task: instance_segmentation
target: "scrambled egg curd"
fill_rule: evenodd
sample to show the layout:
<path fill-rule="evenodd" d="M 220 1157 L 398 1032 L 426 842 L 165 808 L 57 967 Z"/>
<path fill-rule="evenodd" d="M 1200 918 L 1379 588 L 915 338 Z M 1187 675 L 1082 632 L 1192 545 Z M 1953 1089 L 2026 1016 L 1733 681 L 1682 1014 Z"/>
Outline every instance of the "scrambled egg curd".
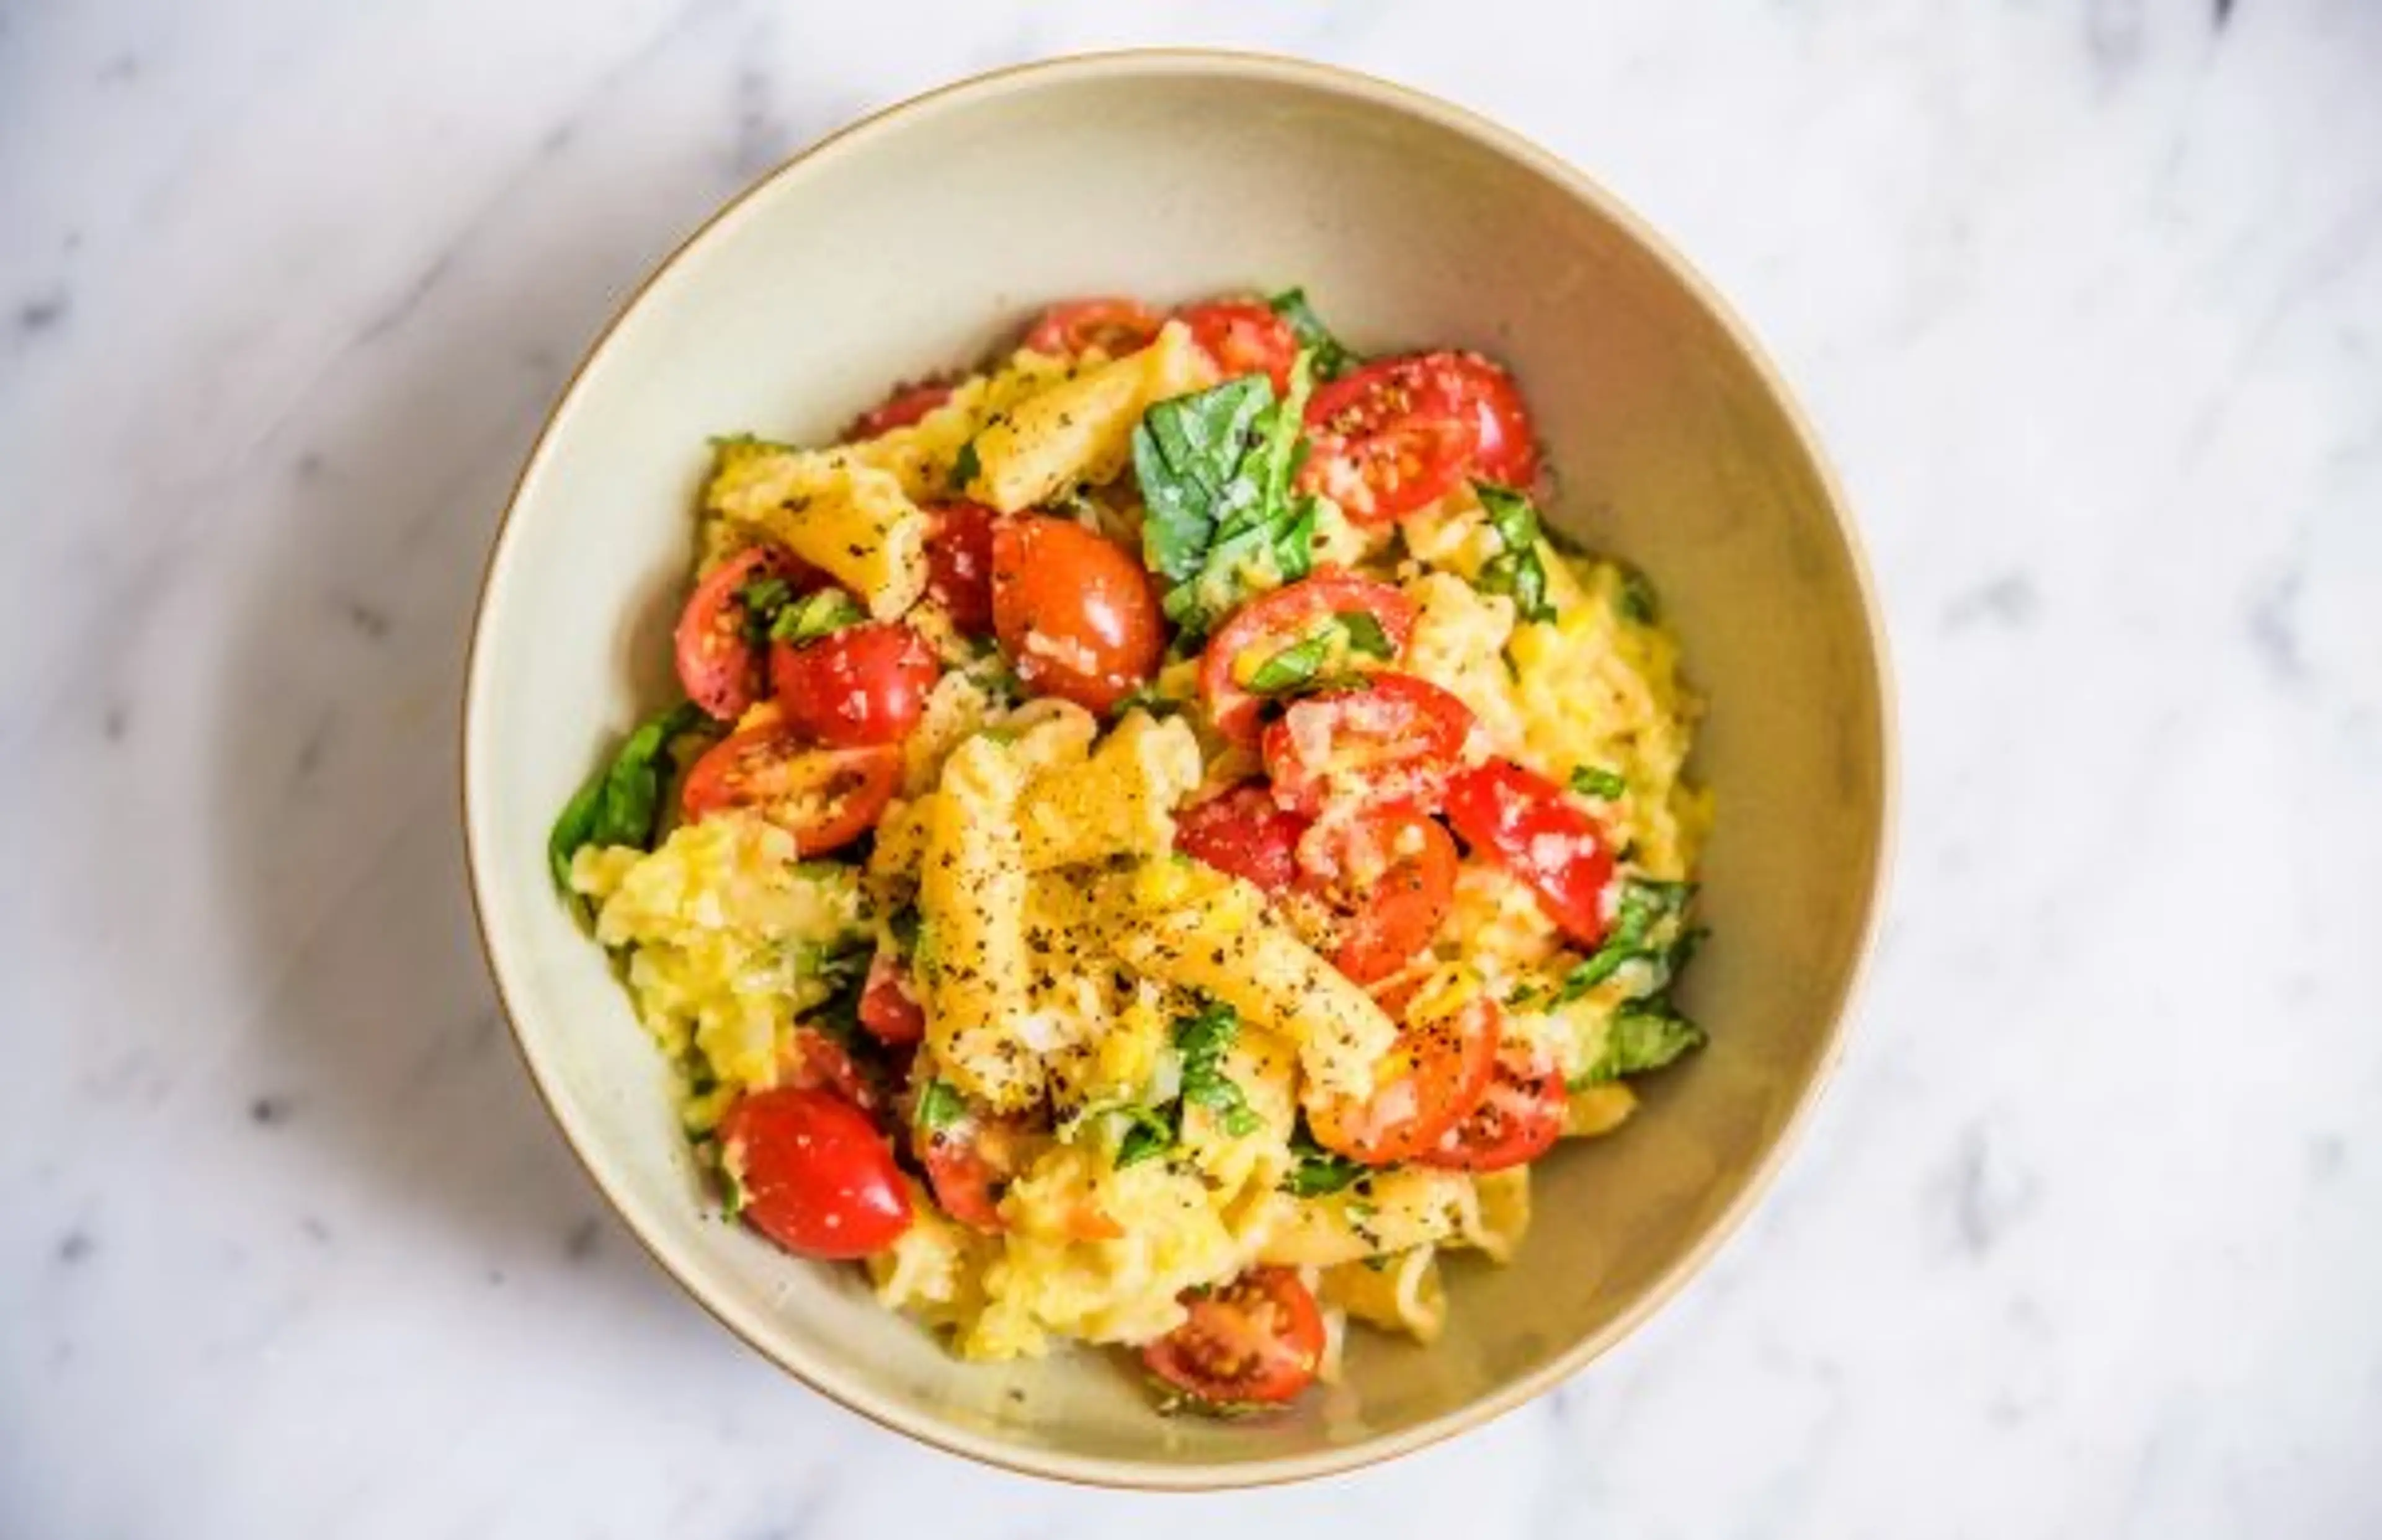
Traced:
<path fill-rule="evenodd" d="M 1043 1354 L 1068 1341 L 1129 1347 L 1172 1406 L 1235 1411 L 1283 1405 L 1335 1367 L 1348 1320 L 1431 1342 L 1449 1311 L 1439 1263 L 1452 1250 L 1510 1261 L 1529 1221 L 1529 1169 L 1565 1137 L 1611 1134 L 1637 1106 L 1631 1083 L 1702 1043 L 1671 993 L 1694 945 L 1692 867 L 1711 807 L 1683 774 L 1699 710 L 1644 579 L 1565 544 L 1532 502 L 1540 454 L 1519 386 L 1490 360 L 1454 350 L 1359 359 L 1293 292 L 1158 312 L 1122 299 L 1058 305 L 989 373 L 905 386 L 828 448 L 723 439 L 700 506 L 696 581 L 674 637 L 684 701 L 638 727 L 563 810 L 548 854 L 679 1078 L 681 1117 L 733 1214 L 790 1252 L 864 1265 L 878 1294 L 977 1360 Z"/>

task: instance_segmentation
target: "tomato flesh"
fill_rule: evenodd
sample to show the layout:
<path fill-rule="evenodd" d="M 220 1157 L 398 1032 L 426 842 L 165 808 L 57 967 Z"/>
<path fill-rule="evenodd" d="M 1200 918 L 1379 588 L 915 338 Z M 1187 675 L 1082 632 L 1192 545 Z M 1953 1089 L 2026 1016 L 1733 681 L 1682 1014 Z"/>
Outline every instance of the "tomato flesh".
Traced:
<path fill-rule="evenodd" d="M 1453 903 L 1460 859 L 1454 840 L 1435 820 L 1392 808 L 1341 823 L 1320 824 L 1301 847 L 1302 887 L 1337 911 L 1336 939 L 1329 959 L 1341 972 L 1359 984 L 1372 984 L 1399 972 L 1430 941 Z"/>
<path fill-rule="evenodd" d="M 1053 305 L 1041 314 L 1028 332 L 1022 346 L 1032 351 L 1053 357 L 1070 357 L 1096 350 L 1114 359 L 1135 351 L 1153 341 L 1165 322 L 1163 314 L 1128 298 L 1109 297 L 1080 299 Z"/>
<path fill-rule="evenodd" d="M 1328 806 L 1402 806 L 1419 812 L 1434 812 L 1459 764 L 1474 721 L 1469 708 L 1451 693 L 1413 676 L 1386 671 L 1371 675 L 1363 688 L 1310 696 L 1294 702 L 1261 735 L 1263 760 L 1282 806 L 1312 814 Z"/>
<path fill-rule="evenodd" d="M 802 855 L 814 855 L 839 849 L 873 827 L 900 784 L 902 752 L 894 744 L 841 750 L 812 747 L 799 729 L 782 720 L 759 725 L 733 734 L 710 749 L 691 767 L 681 796 L 683 811 L 690 821 L 727 809 L 749 808 L 792 834 Z"/>
<path fill-rule="evenodd" d="M 897 386 L 883 403 L 860 415 L 843 435 L 846 442 L 860 442 L 913 425 L 949 401 L 952 394 L 952 385 L 932 380 Z"/>
<path fill-rule="evenodd" d="M 994 531 L 997 516 L 991 509 L 971 501 L 956 500 L 930 506 L 937 525 L 927 546 L 928 576 L 927 594 L 940 605 L 955 629 L 966 635 L 989 634 L 993 624 L 991 583 Z"/>
<path fill-rule="evenodd" d="M 1298 846 L 1311 821 L 1279 806 L 1264 784 L 1251 780 L 1186 810 L 1177 816 L 1175 849 L 1212 867 L 1247 880 L 1270 895 L 1282 893 L 1299 877 Z"/>
<path fill-rule="evenodd" d="M 995 632 L 1010 663 L 1029 691 L 1070 701 L 1102 715 L 1155 676 L 1164 647 L 1164 628 L 1158 600 L 1140 561 L 1123 547 L 1066 518 L 1026 516 L 1001 520 L 993 532 L 991 596 Z"/>
<path fill-rule="evenodd" d="M 1510 761 L 1496 760 L 1463 772 L 1446 789 L 1447 818 L 1467 844 L 1488 855 L 1528 885 L 1545 912 L 1575 944 L 1591 948 L 1602 942 L 1609 923 L 1605 904 L 1615 864 L 1602 827 L 1553 782 Z"/>
<path fill-rule="evenodd" d="M 1398 1041 L 1378 1069 L 1374 1093 L 1361 1103 L 1343 1096 L 1315 1095 L 1305 1104 L 1310 1130 L 1322 1146 L 1364 1164 L 1379 1166 L 1418 1157 L 1433 1149 L 1443 1136 L 1480 1104 L 1493 1077 L 1502 1033 L 1502 1011 L 1492 999 L 1474 993 L 1456 999 L 1420 999 L 1408 988 L 1383 1001 L 1385 1008 L 1404 1008 Z"/>
<path fill-rule="evenodd" d="M 938 1205 L 954 1220 L 988 1234 L 1007 1228 L 997 1205 L 1008 1183 L 1023 1169 L 1030 1155 L 1026 1140 L 1036 1130 L 1023 1118 L 996 1117 L 976 1110 L 939 1130 L 914 1129 L 913 1147 L 926 1172 Z"/>
<path fill-rule="evenodd" d="M 741 596 L 748 585 L 774 578 L 785 581 L 791 593 L 800 593 L 825 584 L 825 575 L 777 545 L 755 545 L 722 561 L 699 581 L 678 620 L 674 635 L 675 663 L 681 686 L 690 700 L 717 720 L 735 721 L 759 699 L 764 682 L 763 651 L 756 644 L 755 619 Z"/>
<path fill-rule="evenodd" d="M 1350 520 L 1363 526 L 1388 522 L 1440 498 L 1455 488 L 1479 448 L 1478 420 L 1433 388 L 1430 375 L 1413 359 L 1396 359 L 1368 365 L 1318 390 L 1307 408 L 1306 422 L 1311 452 L 1300 473 L 1299 486 L 1332 497 Z"/>
<path fill-rule="evenodd" d="M 916 996 L 906 967 L 892 954 L 880 949 L 872 959 L 858 1008 L 859 1024 L 878 1041 L 893 1047 L 920 1043 L 925 1033 L 925 1013 Z"/>
<path fill-rule="evenodd" d="M 1180 1298 L 1188 1316 L 1174 1331 L 1143 1348 L 1143 1363 L 1153 1375 L 1206 1408 L 1217 1410 L 1279 1405 L 1292 1400 L 1315 1379 L 1326 1341 L 1322 1315 L 1312 1294 L 1291 1269 L 1260 1266 L 1215 1289 L 1188 1291 Z"/>
<path fill-rule="evenodd" d="M 801 1256 L 837 1260 L 857 1259 L 882 1251 L 898 1240 L 913 1221 L 909 1198 L 889 1144 L 859 1109 L 826 1089 L 784 1087 L 746 1094 L 731 1107 L 718 1129 L 723 1167 L 742 1195 L 742 1218 L 776 1243 Z"/>
<path fill-rule="evenodd" d="M 852 627 L 799 645 L 780 641 L 772 645 L 770 669 L 776 699 L 788 722 L 818 742 L 838 748 L 899 743 L 915 725 L 924 709 L 924 700 L 941 672 L 935 656 L 913 629 L 899 622 L 876 622 Z"/>
<path fill-rule="evenodd" d="M 1507 1054 L 1500 1057 L 1493 1079 L 1475 1108 L 1443 1134 L 1436 1146 L 1418 1158 L 1427 1165 L 1484 1172 L 1501 1170 L 1528 1163 L 1545 1154 L 1560 1137 L 1567 1118 L 1567 1098 L 1563 1076 L 1554 1069 L 1516 1061 Z"/>
<path fill-rule="evenodd" d="M 1227 300 L 1193 305 L 1177 312 L 1196 341 L 1226 379 L 1260 372 L 1270 377 L 1278 399 L 1287 395 L 1298 348 L 1297 336 L 1288 324 L 1262 301 Z"/>
<path fill-rule="evenodd" d="M 887 1107 L 886 1086 L 864 1069 L 858 1059 L 829 1033 L 816 1026 L 796 1025 L 780 1059 L 782 1083 L 799 1088 L 828 1090 L 873 1116 Z"/>
<path fill-rule="evenodd" d="M 1394 586 L 1343 571 L 1326 569 L 1243 605 L 1211 640 L 1202 656 L 1199 683 L 1207 712 L 1219 732 L 1234 741 L 1253 747 L 1260 739 L 1263 697 L 1246 689 L 1246 678 L 1286 649 L 1301 642 L 1333 616 L 1365 616 L 1377 622 L 1396 654 L 1402 656 L 1417 618 L 1416 603 Z M 1382 663 L 1352 653 L 1347 666 L 1359 670 L 1379 669 Z"/>

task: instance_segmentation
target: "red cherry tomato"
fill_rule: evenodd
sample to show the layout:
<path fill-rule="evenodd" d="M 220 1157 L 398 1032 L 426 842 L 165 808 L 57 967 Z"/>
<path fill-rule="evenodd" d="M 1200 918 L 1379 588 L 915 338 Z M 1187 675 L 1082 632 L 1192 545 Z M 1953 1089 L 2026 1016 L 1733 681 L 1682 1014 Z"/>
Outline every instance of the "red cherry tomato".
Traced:
<path fill-rule="evenodd" d="M 886 1088 L 866 1071 L 843 1045 L 823 1030 L 814 1026 L 797 1024 L 780 1058 L 782 1083 L 799 1088 L 829 1090 L 873 1116 L 887 1106 Z"/>
<path fill-rule="evenodd" d="M 1299 474 L 1300 488 L 1330 495 L 1354 523 L 1377 524 L 1393 520 L 1443 496 L 1457 484 L 1480 446 L 1478 417 L 1435 387 L 1424 359 L 1394 359 L 1365 366 L 1317 391 L 1307 407 L 1306 424 L 1312 449 Z"/>
<path fill-rule="evenodd" d="M 892 745 L 849 749 L 816 749 L 792 726 L 780 720 L 737 732 L 707 751 L 690 769 L 681 801 L 690 821 L 729 808 L 750 808 L 793 835 L 801 853 L 808 857 L 838 849 L 872 828 L 898 787 L 902 768 L 902 751 Z"/>
<path fill-rule="evenodd" d="M 1223 872 L 1246 879 L 1270 895 L 1284 891 L 1298 877 L 1297 847 L 1310 822 L 1305 816 L 1281 809 L 1263 783 L 1251 780 L 1186 810 L 1177 817 L 1175 849 Z"/>
<path fill-rule="evenodd" d="M 1297 336 L 1288 324 L 1263 302 L 1235 300 L 1209 302 L 1185 308 L 1178 315 L 1225 379 L 1259 373 L 1269 375 L 1278 399 L 1285 396 L 1298 348 Z"/>
<path fill-rule="evenodd" d="M 1516 1062 L 1511 1054 L 1501 1056 L 1492 1082 L 1477 1107 L 1443 1136 L 1436 1147 L 1418 1157 L 1424 1164 L 1482 1172 L 1500 1170 L 1527 1163 L 1546 1153 L 1561 1135 L 1568 1114 L 1567 1100 L 1563 1075 L 1553 1069 Z"/>
<path fill-rule="evenodd" d="M 1352 1159 L 1377 1167 L 1417 1157 L 1434 1148 L 1444 1134 L 1479 1105 L 1493 1076 L 1502 1033 L 1502 1011 L 1492 999 L 1476 994 L 1454 999 L 1420 999 L 1410 985 L 1383 999 L 1383 1007 L 1404 1016 L 1396 1045 L 1376 1070 L 1376 1089 L 1366 1101 L 1318 1094 L 1306 1103 L 1309 1127 L 1319 1143 Z"/>
<path fill-rule="evenodd" d="M 1316 1300 L 1292 1269 L 1261 1266 L 1213 1289 L 1188 1291 L 1180 1298 L 1189 1315 L 1182 1326 L 1143 1349 L 1143 1363 L 1153 1375 L 1212 1411 L 1284 1404 L 1296 1397 L 1316 1376 L 1325 1344 L 1324 1326 Z"/>
<path fill-rule="evenodd" d="M 698 583 L 678 620 L 674 637 L 677 671 L 687 697 L 711 716 L 733 722 L 758 700 L 764 680 L 763 652 L 756 646 L 755 619 L 741 597 L 747 585 L 772 578 L 783 581 L 794 594 L 825 585 L 825 575 L 779 546 L 755 544 L 719 563 Z"/>
<path fill-rule="evenodd" d="M 923 1039 L 925 1028 L 924 1009 L 915 994 L 907 968 L 893 955 L 881 949 L 873 957 L 858 1008 L 859 1024 L 878 1041 L 891 1046 L 915 1045 Z"/>
<path fill-rule="evenodd" d="M 1202 657 L 1199 684 L 1210 720 L 1224 737 L 1248 746 L 1259 742 L 1263 698 L 1245 689 L 1248 678 L 1285 649 L 1308 639 L 1334 616 L 1365 616 L 1378 623 L 1396 655 L 1402 655 L 1417 617 L 1416 603 L 1394 586 L 1340 570 L 1326 569 L 1253 600 L 1240 608 L 1211 640 Z M 1361 671 L 1380 668 L 1382 662 L 1351 652 L 1345 666 Z"/>
<path fill-rule="evenodd" d="M 973 1108 L 965 1117 L 937 1130 L 914 1129 L 913 1144 L 939 1207 L 955 1220 L 981 1231 L 993 1232 L 1007 1228 L 997 1207 L 1007 1184 L 1025 1167 L 1031 1153 L 1026 1141 L 1036 1130 L 1023 1118 L 996 1117 Z"/>
<path fill-rule="evenodd" d="M 1538 459 L 1536 434 L 1514 378 L 1495 362 L 1473 353 L 1439 353 L 1426 356 L 1434 388 L 1449 402 L 1473 421 L 1477 442 L 1471 473 L 1510 486 L 1526 489 L 1536 477 Z"/>
<path fill-rule="evenodd" d="M 937 526 L 927 546 L 929 596 L 939 603 L 956 629 L 968 636 L 989 633 L 993 623 L 991 590 L 993 535 L 997 515 L 983 505 L 963 500 L 931 505 Z"/>
<path fill-rule="evenodd" d="M 1121 357 L 1148 345 L 1158 334 L 1166 319 L 1161 313 L 1126 298 L 1096 298 L 1060 303 L 1046 310 L 1027 333 L 1023 345 L 1028 349 L 1049 356 L 1070 357 L 1097 349 L 1111 358 Z"/>
<path fill-rule="evenodd" d="M 1455 841 L 1435 820 L 1406 812 L 1388 810 L 1361 815 L 1352 821 L 1320 824 L 1299 849 L 1305 871 L 1299 885 L 1339 914 L 1331 960 L 1344 975 L 1359 984 L 1370 984 L 1395 974 L 1430 943 L 1453 903 L 1459 861 Z"/>
<path fill-rule="evenodd" d="M 1099 715 L 1154 677 L 1165 642 L 1160 605 L 1141 563 L 1124 548 L 1064 518 L 1025 515 L 999 521 L 993 535 L 992 605 L 996 634 L 1012 666 L 1030 691 L 1068 700 Z"/>
<path fill-rule="evenodd" d="M 767 1237 L 795 1254 L 822 1259 L 858 1259 L 883 1250 L 907 1230 L 913 1217 L 909 1199 L 890 1149 L 864 1113 L 829 1092 L 816 1089 L 780 1088 L 747 1094 L 728 1110 L 718 1128 L 722 1166 L 743 1193 L 743 1217 Z"/>
<path fill-rule="evenodd" d="M 770 670 L 776 699 L 789 723 L 820 743 L 837 748 L 898 743 L 919 720 L 926 695 L 941 673 L 935 656 L 915 631 L 900 622 L 877 622 L 852 627 L 800 645 L 780 641 L 772 645 Z"/>
<path fill-rule="evenodd" d="M 1406 807 L 1420 812 L 1432 812 L 1456 769 L 1474 720 L 1468 708 L 1455 695 L 1411 675 L 1383 671 L 1370 677 L 1365 688 L 1314 695 L 1295 701 L 1262 734 L 1262 755 L 1279 802 L 1295 811 L 1316 814 L 1328 804 Z"/>
<path fill-rule="evenodd" d="M 1602 941 L 1609 922 L 1604 901 L 1613 877 L 1613 857 L 1601 825 L 1552 781 L 1510 761 L 1497 760 L 1463 772 L 1447 788 L 1444 807 L 1451 825 L 1476 851 L 1484 851 L 1532 888 L 1543 911 L 1577 945 L 1591 948 Z"/>
<path fill-rule="evenodd" d="M 912 426 L 946 403 L 952 394 L 952 387 L 945 383 L 927 381 L 897 386 L 884 402 L 859 416 L 843 435 L 845 442 L 856 442 L 874 438 L 898 429 Z"/>

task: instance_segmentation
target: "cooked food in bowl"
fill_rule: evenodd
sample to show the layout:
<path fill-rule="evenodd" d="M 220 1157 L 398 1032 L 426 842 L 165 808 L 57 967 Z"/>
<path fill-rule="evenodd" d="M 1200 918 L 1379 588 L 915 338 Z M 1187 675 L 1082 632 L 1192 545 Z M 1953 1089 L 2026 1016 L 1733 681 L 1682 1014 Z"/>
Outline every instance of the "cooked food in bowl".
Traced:
<path fill-rule="evenodd" d="M 901 386 L 829 448 L 721 438 L 697 517 L 694 582 L 673 638 L 682 700 L 639 727 L 561 813 L 549 849 L 557 883 L 585 910 L 678 1080 L 681 1118 L 728 1210 L 797 1255 L 862 1262 L 877 1293 L 977 1360 L 1041 1354 L 1066 1341 L 1129 1348 L 1172 1404 L 1220 1411 L 1281 1405 L 1332 1374 L 1347 1321 L 1432 1340 L 1446 1316 L 1437 1257 L 1460 1247 L 1512 1262 L 1529 1217 L 1529 1168 L 1567 1136 L 1610 1136 L 1636 1106 L 1630 1083 L 1702 1043 L 1669 994 L 1700 935 L 1689 915 L 1708 799 L 1682 776 L 1699 709 L 1643 577 L 1558 541 L 1533 499 L 1544 477 L 1522 385 L 1489 358 L 1452 350 L 1355 358 L 1295 292 L 1160 311 L 1123 299 L 1056 305 L 989 371 Z"/>

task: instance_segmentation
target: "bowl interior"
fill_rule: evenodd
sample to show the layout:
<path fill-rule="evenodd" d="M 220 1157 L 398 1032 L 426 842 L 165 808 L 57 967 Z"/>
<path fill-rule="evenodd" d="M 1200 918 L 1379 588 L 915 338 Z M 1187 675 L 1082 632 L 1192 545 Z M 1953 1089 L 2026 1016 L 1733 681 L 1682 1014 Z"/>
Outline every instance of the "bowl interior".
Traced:
<path fill-rule="evenodd" d="M 1614 1338 L 1698 1258 L 1750 1190 L 1825 1064 L 1873 908 L 1886 786 L 1878 660 L 1856 561 L 1823 477 L 1765 373 L 1694 286 L 1615 210 L 1551 162 L 1452 111 L 1372 83 L 1278 61 L 1144 55 L 995 76 L 869 123 L 786 169 L 714 224 L 641 297 L 575 383 L 525 476 L 492 566 L 471 673 L 465 772 L 473 870 L 492 960 L 530 1063 L 565 1131 L 611 1199 L 664 1263 L 735 1330 L 840 1400 L 939 1443 L 1037 1471 L 1090 1478 L 1196 1485 L 1308 1473 L 1418 1443 L 1472 1414 L 1513 1403 Z M 1617 1137 L 1564 1150 L 1542 1169 L 1534 1231 L 1515 1267 L 1455 1265 L 1450 1331 L 1429 1351 L 1367 1337 L 1351 1350 L 1348 1381 L 1287 1422 L 1160 1420 L 1110 1357 L 1084 1352 L 1021 1365 L 967 1366 L 871 1301 L 852 1269 L 802 1265 L 711 1216 L 667 1104 L 661 1069 L 604 959 L 552 897 L 541 851 L 548 822 L 607 743 L 669 692 L 666 632 L 690 559 L 691 505 L 717 433 L 823 440 L 896 381 L 976 358 L 1049 299 L 1108 291 L 1169 299 L 1296 282 L 1360 349 L 1457 344 L 1494 352 L 1517 369 L 1560 479 L 1557 520 L 1652 576 L 1712 704 L 1699 766 L 1720 798 L 1704 891 L 1713 935 L 1685 996 L 1713 1033 L 1710 1049 L 1652 1087 L 1643 1114 Z"/>

